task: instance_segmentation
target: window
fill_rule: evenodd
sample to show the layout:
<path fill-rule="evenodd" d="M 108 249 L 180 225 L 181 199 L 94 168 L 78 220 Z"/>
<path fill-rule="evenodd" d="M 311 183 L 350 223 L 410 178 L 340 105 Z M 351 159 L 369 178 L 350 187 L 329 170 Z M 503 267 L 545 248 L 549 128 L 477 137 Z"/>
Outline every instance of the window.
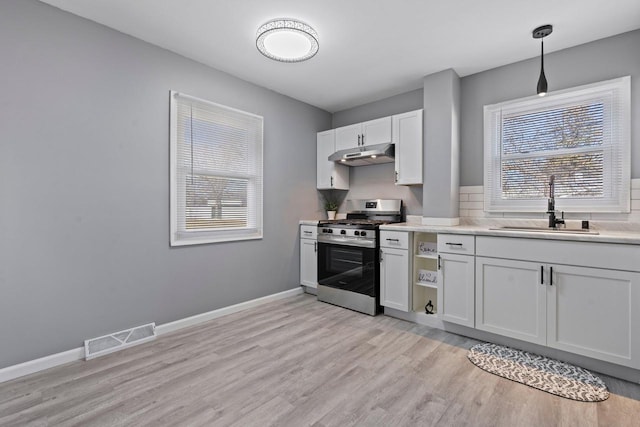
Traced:
<path fill-rule="evenodd" d="M 171 91 L 170 113 L 171 229 L 171 246 L 175 246 L 237 240 L 257 239 L 262 238 L 262 169 L 263 147 L 263 118 L 255 115 L 182 94 Z"/>
<path fill-rule="evenodd" d="M 630 212 L 630 77 L 612 80 L 551 93 L 545 97 L 525 98 L 484 107 L 485 185 L 485 210 L 499 212 L 545 212 L 550 176 L 555 175 L 556 209 L 571 212 Z"/>

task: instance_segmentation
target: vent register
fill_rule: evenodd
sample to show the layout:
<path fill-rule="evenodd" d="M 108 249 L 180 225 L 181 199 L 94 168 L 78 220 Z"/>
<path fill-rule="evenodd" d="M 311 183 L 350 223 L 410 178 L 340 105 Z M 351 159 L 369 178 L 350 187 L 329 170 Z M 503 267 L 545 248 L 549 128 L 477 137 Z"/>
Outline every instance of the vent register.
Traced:
<path fill-rule="evenodd" d="M 90 360 L 97 357 L 105 355 L 155 339 L 157 335 L 154 322 L 129 329 L 120 331 L 110 334 L 90 339 L 84 341 L 85 355 L 85 360 Z"/>

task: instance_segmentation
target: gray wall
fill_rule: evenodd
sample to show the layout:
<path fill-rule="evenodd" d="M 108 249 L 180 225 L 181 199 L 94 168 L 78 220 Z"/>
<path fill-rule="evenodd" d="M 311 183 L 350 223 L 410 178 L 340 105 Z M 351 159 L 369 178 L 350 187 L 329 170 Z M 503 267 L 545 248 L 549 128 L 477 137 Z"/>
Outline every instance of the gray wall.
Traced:
<path fill-rule="evenodd" d="M 638 119 L 640 111 L 640 30 L 634 31 L 545 55 L 545 72 L 549 85 L 549 91 L 558 90 L 628 75 L 632 76 L 631 91 L 632 125 L 631 158 L 631 178 L 640 178 L 640 123 Z M 460 185 L 483 185 L 483 106 L 512 99 L 534 95 L 540 66 L 538 57 L 483 72 L 462 78 L 461 132 Z M 548 49 L 553 43 L 552 38 L 563 36 L 555 33 L 544 43 Z"/>
<path fill-rule="evenodd" d="M 408 92 L 359 106 L 333 113 L 332 128 L 335 128 L 365 121 L 393 115 L 415 110 L 423 108 L 423 89 L 419 89 Z"/>
<path fill-rule="evenodd" d="M 460 97 L 460 79 L 454 70 L 450 69 L 429 75 L 424 78 L 424 110 L 423 175 L 423 217 L 432 218 L 457 218 L 459 209 L 459 152 L 460 142 L 459 133 Z"/>
<path fill-rule="evenodd" d="M 350 171 L 350 188 L 344 199 L 364 199 L 373 198 L 396 199 L 403 199 L 405 213 L 409 215 L 422 215 L 422 186 L 409 186 L 395 185 L 395 167 L 394 163 L 386 163 L 386 164 L 352 167 Z M 341 206 L 340 212 L 346 212 L 344 206 Z"/>
<path fill-rule="evenodd" d="M 344 195 L 344 199 L 375 198 L 402 199 L 404 203 L 406 215 L 422 215 L 422 186 L 395 186 L 394 163 L 376 165 L 351 167 L 350 172 L 350 190 Z M 419 89 L 349 109 L 340 111 L 333 114 L 332 128 L 338 127 L 415 110 L 423 108 L 423 90 Z M 345 206 L 341 205 L 340 212 L 345 213 Z"/>
<path fill-rule="evenodd" d="M 153 321 L 159 324 L 293 288 L 299 284 L 298 219 L 319 217 L 321 211 L 315 190 L 315 132 L 331 127 L 331 114 L 240 80 L 154 46 L 32 0 L 4 0 L 0 6 L 0 73 L 3 90 L 0 111 L 0 201 L 0 368 L 80 346 L 84 339 Z M 264 116 L 264 240 L 169 248 L 169 145 L 168 128 L 170 88 Z"/>

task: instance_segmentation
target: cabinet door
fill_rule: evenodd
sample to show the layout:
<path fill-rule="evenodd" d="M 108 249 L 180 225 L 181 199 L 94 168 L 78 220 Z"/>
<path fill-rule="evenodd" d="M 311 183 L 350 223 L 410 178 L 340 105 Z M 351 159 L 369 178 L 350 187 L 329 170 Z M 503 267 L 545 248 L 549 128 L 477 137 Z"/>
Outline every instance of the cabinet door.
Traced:
<path fill-rule="evenodd" d="M 475 276 L 476 290 L 475 294 L 476 312 L 476 328 L 482 330 L 526 341 L 546 345 L 546 285 L 542 283 L 542 264 L 532 262 L 480 257 L 476 257 L 476 272 Z"/>
<path fill-rule="evenodd" d="M 317 288 L 317 241 L 312 239 L 300 239 L 300 284 L 306 286 L 313 288 Z"/>
<path fill-rule="evenodd" d="M 356 124 L 342 127 L 335 129 L 335 141 L 336 143 L 335 147 L 335 151 L 338 151 L 358 147 L 361 145 L 362 133 L 362 127 L 360 123 Z"/>
<path fill-rule="evenodd" d="M 558 265 L 550 265 L 548 271 L 552 274 L 547 286 L 548 304 L 547 346 L 635 368 L 640 368 L 640 273 Z"/>
<path fill-rule="evenodd" d="M 402 185 L 423 184 L 423 172 L 422 168 L 423 160 L 423 114 L 421 110 L 398 115 L 392 117 L 393 141 L 395 145 L 395 161 L 396 185 Z"/>
<path fill-rule="evenodd" d="M 328 160 L 328 157 L 335 152 L 335 134 L 334 129 L 317 133 L 317 189 L 349 189 L 349 170 L 347 166 L 339 165 L 334 162 Z"/>
<path fill-rule="evenodd" d="M 442 253 L 440 256 L 439 284 L 438 293 L 439 302 L 438 303 L 439 310 L 442 315 L 442 320 L 467 326 L 474 327 L 475 321 L 474 315 L 475 311 L 474 298 L 475 290 L 474 286 L 475 266 L 475 256 Z"/>
<path fill-rule="evenodd" d="M 392 142 L 392 125 L 391 116 L 369 121 L 362 123 L 362 133 L 363 137 L 361 145 L 367 146 L 379 144 L 390 143 Z"/>
<path fill-rule="evenodd" d="M 410 307 L 409 294 L 409 263 L 408 250 L 385 248 L 380 249 L 380 302 L 382 306 L 408 312 Z"/>

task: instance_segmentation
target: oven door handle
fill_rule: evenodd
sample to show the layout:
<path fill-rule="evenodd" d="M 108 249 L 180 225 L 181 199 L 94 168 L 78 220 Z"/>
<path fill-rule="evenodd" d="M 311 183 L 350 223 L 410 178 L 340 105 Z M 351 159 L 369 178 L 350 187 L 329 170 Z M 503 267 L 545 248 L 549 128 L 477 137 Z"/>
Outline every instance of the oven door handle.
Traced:
<path fill-rule="evenodd" d="M 328 245 L 341 245 L 346 246 L 366 248 L 371 249 L 371 248 L 376 249 L 376 244 L 375 240 L 363 240 L 361 239 L 353 240 L 346 238 L 339 238 L 335 237 L 328 238 L 324 238 L 324 236 L 319 236 L 317 240 L 320 243 Z"/>

